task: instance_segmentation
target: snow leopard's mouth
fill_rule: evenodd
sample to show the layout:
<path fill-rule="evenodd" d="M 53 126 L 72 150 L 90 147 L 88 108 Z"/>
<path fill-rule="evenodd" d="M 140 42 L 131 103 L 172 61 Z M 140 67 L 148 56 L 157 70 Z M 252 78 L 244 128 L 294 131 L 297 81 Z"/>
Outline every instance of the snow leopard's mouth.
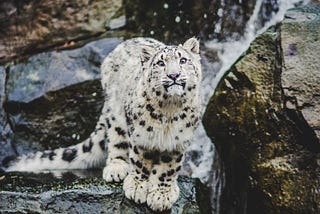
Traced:
<path fill-rule="evenodd" d="M 187 84 L 183 83 L 179 83 L 175 82 L 173 83 L 164 85 L 164 87 L 168 95 L 173 96 L 181 96 L 183 95 L 185 91 L 184 88 L 185 90 L 185 85 Z"/>
<path fill-rule="evenodd" d="M 181 83 L 173 82 L 172 84 L 168 84 L 164 85 L 165 90 L 168 92 L 168 89 L 171 88 L 182 88 L 183 91 L 185 88 L 185 83 Z"/>

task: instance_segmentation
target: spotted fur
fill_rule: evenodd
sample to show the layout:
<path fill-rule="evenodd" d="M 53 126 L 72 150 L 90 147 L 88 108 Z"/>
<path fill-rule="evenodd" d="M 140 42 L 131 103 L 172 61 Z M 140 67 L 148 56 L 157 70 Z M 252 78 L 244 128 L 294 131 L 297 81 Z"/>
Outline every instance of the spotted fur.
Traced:
<path fill-rule="evenodd" d="M 103 173 L 103 179 L 112 182 L 124 181 L 123 187 L 126 197 L 138 203 L 147 203 L 151 209 L 161 211 L 171 208 L 172 204 L 178 199 L 179 191 L 176 180 L 182 165 L 185 150 L 199 122 L 200 112 L 200 92 L 201 70 L 198 41 L 192 37 L 182 45 L 176 46 L 168 46 L 153 39 L 145 38 L 138 38 L 125 41 L 107 56 L 102 65 L 102 86 L 105 92 L 105 101 L 100 118 L 94 131 L 88 139 L 83 142 L 71 147 L 57 149 L 52 151 L 38 152 L 31 156 L 21 156 L 9 166 L 8 171 L 32 171 L 48 169 L 72 169 L 98 167 L 106 163 Z"/>

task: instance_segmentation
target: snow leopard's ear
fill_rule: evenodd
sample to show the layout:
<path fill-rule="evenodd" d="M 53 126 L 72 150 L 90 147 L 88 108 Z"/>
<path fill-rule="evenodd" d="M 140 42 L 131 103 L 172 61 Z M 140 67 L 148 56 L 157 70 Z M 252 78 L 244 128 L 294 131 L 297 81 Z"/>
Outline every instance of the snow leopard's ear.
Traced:
<path fill-rule="evenodd" d="M 156 52 L 156 48 L 154 47 L 149 46 L 147 45 L 143 45 L 141 48 L 141 52 L 140 56 L 141 62 L 142 64 L 148 61 Z"/>
<path fill-rule="evenodd" d="M 198 40 L 195 38 L 193 37 L 189 39 L 181 46 L 185 49 L 193 53 L 198 54 L 199 54 L 200 49 L 200 45 Z"/>

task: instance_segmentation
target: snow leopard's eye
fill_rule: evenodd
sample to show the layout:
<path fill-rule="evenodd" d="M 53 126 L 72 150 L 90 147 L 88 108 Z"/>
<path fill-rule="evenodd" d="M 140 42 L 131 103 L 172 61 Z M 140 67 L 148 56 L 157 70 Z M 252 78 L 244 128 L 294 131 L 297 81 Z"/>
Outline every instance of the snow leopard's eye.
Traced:
<path fill-rule="evenodd" d="M 156 64 L 162 67 L 166 66 L 165 65 L 165 63 L 161 60 L 159 60 Z"/>
<path fill-rule="evenodd" d="M 183 57 L 180 59 L 180 64 L 185 64 L 187 61 L 187 59 Z"/>

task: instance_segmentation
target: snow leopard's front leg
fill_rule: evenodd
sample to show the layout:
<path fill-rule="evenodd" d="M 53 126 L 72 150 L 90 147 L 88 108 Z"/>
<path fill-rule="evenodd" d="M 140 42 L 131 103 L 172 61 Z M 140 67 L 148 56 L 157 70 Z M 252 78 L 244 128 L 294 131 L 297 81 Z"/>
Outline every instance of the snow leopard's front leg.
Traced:
<path fill-rule="evenodd" d="M 144 158 L 145 150 L 144 148 L 133 145 L 132 149 L 131 147 L 129 158 L 130 156 L 130 161 L 131 165 L 130 170 L 128 175 L 125 179 L 124 182 L 123 187 L 125 194 L 126 197 L 130 199 L 135 201 L 137 203 L 145 203 L 147 199 L 148 189 L 148 182 L 151 172 L 151 168 L 153 163 L 152 160 L 147 160 L 149 159 Z"/>
<path fill-rule="evenodd" d="M 150 150 L 140 147 L 134 146 L 130 153 L 131 169 L 129 174 L 124 181 L 124 189 L 126 197 L 133 200 L 138 203 L 142 203 L 146 202 L 150 208 L 156 211 L 161 211 L 170 209 L 179 196 L 179 190 L 177 182 L 178 173 L 181 169 L 183 161 L 183 152 L 178 151 L 170 152 L 161 152 L 157 150 Z"/>
<path fill-rule="evenodd" d="M 109 139 L 108 150 L 108 156 L 105 167 L 103 171 L 103 177 L 106 181 L 111 182 L 119 182 L 124 180 L 128 173 L 129 169 L 129 148 L 131 145 L 127 131 L 127 126 L 123 115 L 119 115 L 123 112 L 117 114 L 117 118 L 110 113 L 111 111 L 111 107 L 108 112 L 107 121 L 106 120 L 107 128 L 107 134 Z"/>
<path fill-rule="evenodd" d="M 149 179 L 149 188 L 147 200 L 147 203 L 150 208 L 156 211 L 163 211 L 171 208 L 172 206 L 177 200 L 179 196 L 179 188 L 177 182 L 178 173 L 181 169 L 184 157 L 183 151 L 175 151 L 173 152 L 164 152 L 160 153 L 159 160 L 159 164 L 154 164 L 153 166 L 151 175 Z"/>

